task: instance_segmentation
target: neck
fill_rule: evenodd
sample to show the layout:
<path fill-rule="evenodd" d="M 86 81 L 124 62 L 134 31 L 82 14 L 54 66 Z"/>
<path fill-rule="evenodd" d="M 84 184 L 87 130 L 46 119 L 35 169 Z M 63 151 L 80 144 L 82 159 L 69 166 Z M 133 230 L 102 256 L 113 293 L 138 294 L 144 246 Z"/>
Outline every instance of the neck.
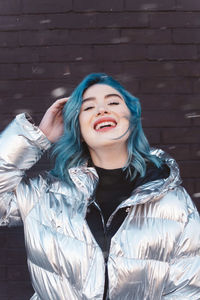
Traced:
<path fill-rule="evenodd" d="M 127 149 L 126 145 L 118 145 L 115 147 L 104 147 L 100 149 L 90 149 L 90 152 L 91 158 L 95 166 L 106 169 L 112 169 L 123 168 L 125 165 L 127 161 L 128 157 Z"/>

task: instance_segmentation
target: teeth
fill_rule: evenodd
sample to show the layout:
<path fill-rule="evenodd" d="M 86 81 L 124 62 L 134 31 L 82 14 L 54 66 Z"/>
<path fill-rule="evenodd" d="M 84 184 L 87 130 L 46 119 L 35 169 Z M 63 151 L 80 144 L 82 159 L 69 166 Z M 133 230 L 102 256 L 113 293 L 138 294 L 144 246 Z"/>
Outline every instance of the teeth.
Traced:
<path fill-rule="evenodd" d="M 102 122 L 96 125 L 95 129 L 97 130 L 105 126 L 116 126 L 116 123 L 111 121 L 107 121 L 109 122 Z"/>

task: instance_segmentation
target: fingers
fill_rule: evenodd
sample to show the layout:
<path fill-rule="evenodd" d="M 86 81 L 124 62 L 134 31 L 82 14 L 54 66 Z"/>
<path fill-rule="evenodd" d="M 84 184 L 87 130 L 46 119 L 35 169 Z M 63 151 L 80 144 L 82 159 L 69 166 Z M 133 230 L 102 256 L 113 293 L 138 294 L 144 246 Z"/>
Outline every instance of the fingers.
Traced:
<path fill-rule="evenodd" d="M 61 98 L 55 101 L 49 108 L 50 110 L 54 109 L 52 110 L 57 109 L 62 109 L 70 97 L 66 97 L 68 98 Z"/>
<path fill-rule="evenodd" d="M 64 97 L 66 98 L 61 98 L 57 100 L 56 100 L 55 104 L 56 102 L 61 103 L 66 103 L 70 97 Z"/>
<path fill-rule="evenodd" d="M 67 102 L 70 97 L 66 97 L 68 98 L 61 98 L 55 101 L 53 105 L 64 106 L 66 102 Z"/>

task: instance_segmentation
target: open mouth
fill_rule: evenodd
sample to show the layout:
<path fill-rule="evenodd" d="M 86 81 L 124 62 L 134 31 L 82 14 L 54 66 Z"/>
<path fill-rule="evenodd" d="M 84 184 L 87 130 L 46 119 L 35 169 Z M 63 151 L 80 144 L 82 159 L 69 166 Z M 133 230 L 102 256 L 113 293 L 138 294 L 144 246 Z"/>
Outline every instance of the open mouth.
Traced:
<path fill-rule="evenodd" d="M 101 121 L 103 122 L 99 122 L 94 125 L 94 129 L 97 131 L 106 131 L 116 127 L 117 124 L 116 121 Z"/>

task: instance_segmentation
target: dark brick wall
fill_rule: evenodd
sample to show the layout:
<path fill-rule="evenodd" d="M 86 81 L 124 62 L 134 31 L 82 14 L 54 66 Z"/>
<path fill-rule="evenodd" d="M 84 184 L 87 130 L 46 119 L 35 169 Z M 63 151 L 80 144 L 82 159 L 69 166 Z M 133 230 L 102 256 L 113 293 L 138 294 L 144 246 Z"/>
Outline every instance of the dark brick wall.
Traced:
<path fill-rule="evenodd" d="M 179 162 L 184 185 L 200 209 L 200 140 L 199 136 L 200 124 L 200 64 L 199 60 L 200 48 L 200 5 L 198 0 L 170 0 L 166 1 L 152 0 L 109 0 L 105 1 L 89 0 L 42 0 L 2 0 L 0 4 L 0 126 L 1 130 L 9 123 L 16 114 L 22 111 L 28 111 L 38 123 L 46 109 L 56 98 L 67 96 L 85 75 L 91 72 L 106 72 L 122 82 L 126 88 L 141 100 L 143 111 L 143 125 L 150 142 L 154 146 L 161 147 L 171 154 Z M 32 293 L 27 269 L 22 228 L 7 229 L 3 227 L 0 231 L 0 300 L 28 300 Z M 35 173 L 50 167 L 49 161 L 45 158 L 30 172 Z"/>

